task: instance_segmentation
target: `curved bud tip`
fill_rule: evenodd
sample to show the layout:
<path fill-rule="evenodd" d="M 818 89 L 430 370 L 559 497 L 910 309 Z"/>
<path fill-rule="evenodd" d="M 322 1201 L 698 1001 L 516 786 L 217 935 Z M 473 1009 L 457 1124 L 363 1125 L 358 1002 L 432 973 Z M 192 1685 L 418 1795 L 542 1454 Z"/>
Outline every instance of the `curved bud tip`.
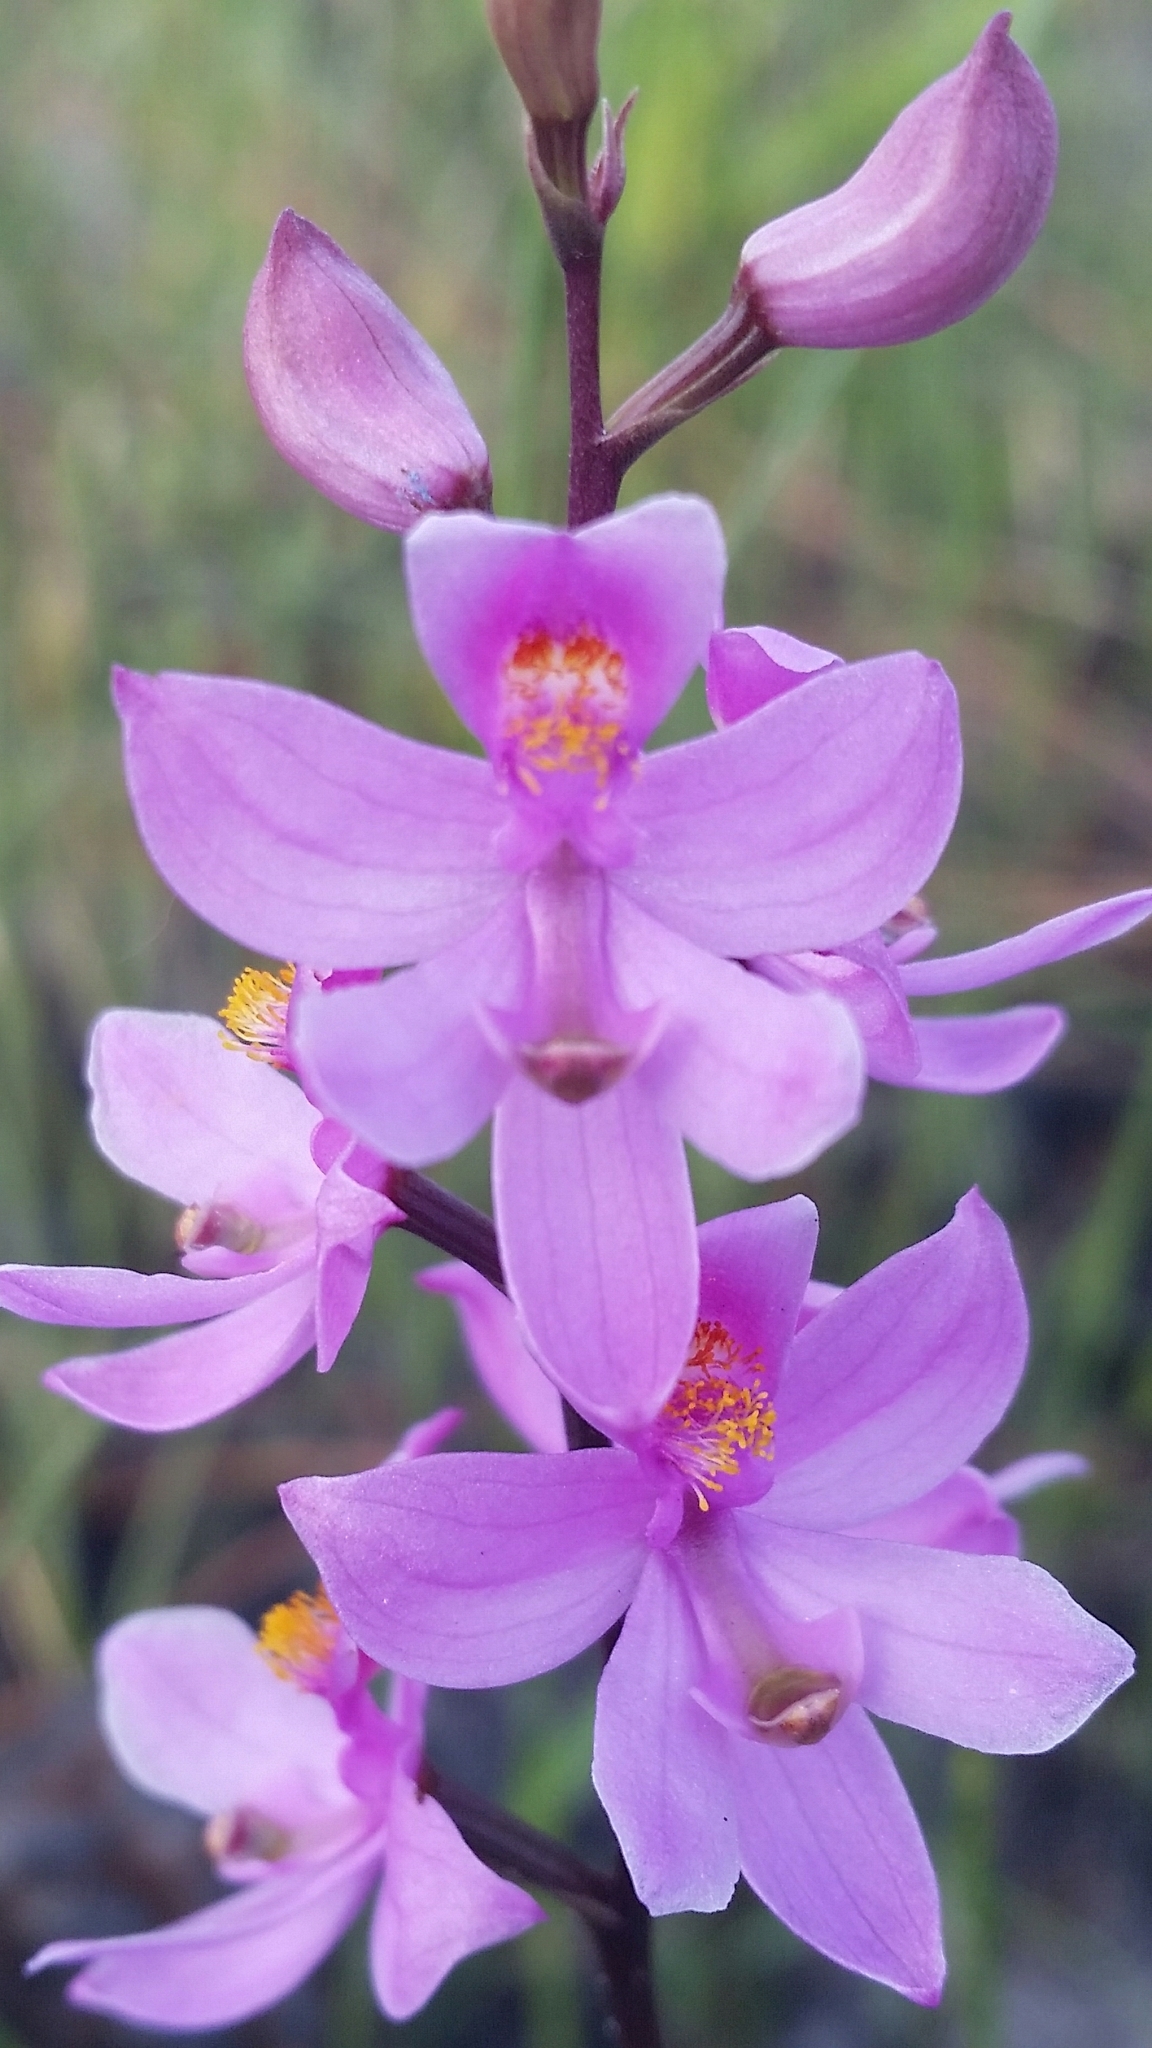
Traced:
<path fill-rule="evenodd" d="M 598 103 L 597 45 L 600 31 L 601 0 L 485 0 L 491 33 L 530 119 L 537 124 L 579 124 L 586 127 Z"/>
<path fill-rule="evenodd" d="M 753 1685 L 746 1710 L 752 1732 L 761 1740 L 777 1746 L 806 1747 L 824 1739 L 836 1721 L 843 1691 L 840 1682 L 833 1675 L 795 1666 L 781 1666 L 765 1674 Z"/>
<path fill-rule="evenodd" d="M 405 531 L 430 510 L 491 509 L 492 487 L 486 447 L 449 374 L 424 339 L 373 281 L 324 232 L 289 210 L 281 215 L 250 297 L 244 328 L 244 360 L 249 387 L 263 426 L 277 451 L 324 494 L 359 519 L 392 531 Z"/>
<path fill-rule="evenodd" d="M 969 315 L 996 291 L 1023 260 L 1044 221 L 1056 176 L 1057 129 L 1054 109 L 1039 74 L 1009 36 L 1010 13 L 991 19 L 963 64 L 928 88 L 900 114 L 858 172 L 839 189 L 757 230 L 745 245 L 736 287 L 775 344 L 841 348 L 887 345 L 922 338 Z"/>

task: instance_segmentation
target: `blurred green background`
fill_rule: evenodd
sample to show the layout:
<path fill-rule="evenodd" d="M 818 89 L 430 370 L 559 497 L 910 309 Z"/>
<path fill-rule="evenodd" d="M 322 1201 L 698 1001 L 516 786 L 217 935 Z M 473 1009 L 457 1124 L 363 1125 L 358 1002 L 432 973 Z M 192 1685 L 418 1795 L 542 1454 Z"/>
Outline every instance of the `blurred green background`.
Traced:
<path fill-rule="evenodd" d="M 82 1074 L 88 1023 L 112 1002 L 215 1010 L 241 957 L 169 899 L 141 852 L 124 797 L 106 683 L 109 662 L 257 675 L 312 689 L 420 737 L 454 743 L 460 732 L 417 658 L 403 602 L 398 545 L 322 501 L 263 441 L 242 380 L 239 339 L 246 294 L 281 206 L 311 216 L 383 283 L 447 361 L 490 442 L 500 511 L 557 519 L 563 508 L 564 379 L 559 290 L 520 164 L 517 109 L 471 0 L 3 0 L 0 30 L 0 1257 L 165 1266 L 174 1259 L 166 1205 L 115 1179 L 88 1144 Z M 955 332 L 873 356 L 799 354 L 778 362 L 640 464 L 627 495 L 687 486 L 715 500 L 731 542 L 730 621 L 768 620 L 851 657 L 916 643 L 944 660 L 961 693 L 969 768 L 963 819 L 929 894 L 946 942 L 970 945 L 1152 877 L 1152 18 L 1145 0 L 1023 0 L 1016 34 L 1044 70 L 1062 119 L 1062 172 L 1047 233 L 1001 297 Z M 22 1988 L 18 1963 L 39 1940 L 162 1919 L 200 1895 L 194 1830 L 118 1793 L 95 1744 L 81 1687 L 93 1636 L 119 1612 L 169 1599 L 222 1601 L 251 1616 L 309 1574 L 272 1501 L 280 1478 L 368 1465 L 418 1413 L 459 1394 L 470 1409 L 462 1443 L 505 1442 L 470 1388 L 445 1305 L 410 1288 L 418 1246 L 382 1242 L 367 1310 L 330 1381 L 304 1367 L 221 1425 L 159 1443 L 107 1433 L 37 1385 L 65 1338 L 8 1321 L 0 1335 L 0 2034 L 1 2048 L 146 2039 L 64 2012 L 57 1977 Z M 819 1273 L 841 1282 L 938 1224 L 975 1178 L 1010 1221 L 1031 1292 L 1036 1332 L 1030 1382 L 987 1462 L 1060 1443 L 1087 1451 L 1096 1476 L 1026 1505 L 1029 1550 L 1141 1647 L 1152 1633 L 1152 935 L 1140 932 L 1108 951 L 1032 977 L 1007 998 L 1066 1001 L 1074 1027 L 1040 1076 L 1005 1099 L 950 1100 L 874 1088 L 861 1128 L 802 1179 L 824 1214 Z M 1064 1751 L 1004 1766 L 904 1736 L 894 1739 L 944 1881 L 951 1978 L 942 2010 L 926 2015 L 812 1957 L 746 1896 L 723 1919 L 669 1921 L 656 1935 L 670 2048 L 1148 2048 L 1152 2041 L 1152 1732 L 1148 1681 L 1139 1678 Z M 606 273 L 605 388 L 610 407 L 716 317 L 750 228 L 846 176 L 907 97 L 960 59 L 986 15 L 975 0 L 607 0 L 601 74 L 612 98 L 641 87 Z M 544 1930 L 461 1968 L 424 2016 L 393 2030 L 371 2013 L 359 1933 L 301 1997 L 228 2041 L 361 2048 L 380 2041 L 569 2048 L 601 2038 L 577 1931 L 559 1912 Z M 594 1852 L 601 1844 L 587 1786 L 592 1663 L 508 1695 L 440 1700 L 433 1746 L 449 1767 Z M 697 1186 L 707 1213 L 756 1198 L 702 1163 Z M 486 1164 L 478 1149 L 444 1176 L 483 1202 Z M 669 725 L 677 735 L 704 724 L 698 685 Z"/>

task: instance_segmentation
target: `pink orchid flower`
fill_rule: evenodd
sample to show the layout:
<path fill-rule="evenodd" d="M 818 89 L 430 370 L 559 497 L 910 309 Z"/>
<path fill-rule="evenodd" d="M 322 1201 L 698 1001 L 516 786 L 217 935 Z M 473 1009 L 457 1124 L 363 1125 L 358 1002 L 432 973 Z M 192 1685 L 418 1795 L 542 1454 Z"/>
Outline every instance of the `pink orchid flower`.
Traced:
<path fill-rule="evenodd" d="M 173 1924 L 140 1934 L 51 1942 L 33 1957 L 27 1969 L 82 1964 L 67 1990 L 72 2004 L 147 2026 L 199 2031 L 235 2024 L 287 1996 L 311 1973 L 377 1891 L 369 1935 L 371 1981 L 379 2007 L 395 2021 L 422 2008 L 452 1967 L 465 1956 L 521 1933 L 545 1917 L 529 1895 L 496 1875 L 471 1853 L 441 1805 L 418 1788 L 426 1688 L 401 1678 L 385 1714 L 366 1688 L 373 1667 L 355 1651 L 323 1593 L 297 1596 L 265 1617 L 259 1638 L 236 1616 L 220 1609 L 189 1607 L 139 1612 L 114 1626 L 99 1645 L 98 1666 L 104 1734 L 121 1769 L 140 1789 L 206 1816 L 205 1846 L 233 1894 Z"/>
<path fill-rule="evenodd" d="M 962 65 L 934 83 L 902 111 L 861 168 L 839 189 L 756 230 L 743 249 L 735 296 L 746 303 L 773 344 L 850 348 L 909 342 L 965 318 L 998 290 L 1027 254 L 1045 219 L 1055 180 L 1058 132 L 1053 105 L 1034 67 L 1009 37 L 1010 13 L 993 16 Z"/>
<path fill-rule="evenodd" d="M 1025 1304 L 1004 1228 L 974 1190 L 941 1233 L 897 1255 L 840 1294 L 804 1308 L 816 1232 L 816 1212 L 804 1197 L 722 1218 L 701 1229 L 699 1315 L 687 1362 L 670 1398 L 627 1434 L 601 1408 L 588 1418 L 617 1437 L 616 1446 L 564 1454 L 440 1456 L 417 1467 L 290 1483 L 281 1495 L 355 1641 L 399 1670 L 449 1687 L 509 1684 L 565 1662 L 625 1617 L 599 1687 L 593 1777 L 644 1903 L 655 1913 L 723 1908 L 740 1871 L 782 1921 L 832 1958 L 928 2004 L 938 1997 L 944 1972 L 935 1881 L 915 1817 L 870 1713 L 988 1752 L 1038 1752 L 1066 1738 L 1131 1671 L 1131 1651 L 1042 1571 L 1018 1558 L 1000 1497 L 1069 1468 L 1046 1460 L 991 1483 L 965 1465 L 1013 1397 L 1028 1346 Z"/>
<path fill-rule="evenodd" d="M 183 1205 L 175 1230 L 185 1274 L 144 1274 L 122 1269 L 8 1265 L 0 1268 L 0 1306 L 33 1321 L 119 1330 L 174 1325 L 188 1326 L 129 1350 L 64 1360 L 45 1373 L 45 1384 L 104 1419 L 147 1432 L 186 1428 L 221 1414 L 271 1384 L 315 1345 L 319 1370 L 330 1368 L 362 1304 L 377 1236 L 401 1215 L 381 1191 L 385 1169 L 348 1131 L 324 1119 L 287 1075 L 222 1043 L 218 1026 L 207 1017 L 126 1011 L 105 1012 L 93 1029 L 88 1066 L 94 1138 L 106 1158 L 126 1176 Z"/>
<path fill-rule="evenodd" d="M 1152 888 L 1088 904 L 995 944 L 954 956 L 919 960 L 937 933 L 920 906 L 902 914 L 888 931 L 872 930 L 834 948 L 784 954 L 766 952 L 749 957 L 745 964 L 780 988 L 831 993 L 844 1003 L 859 1030 L 870 1078 L 894 1084 L 950 1093 L 986 1093 L 1010 1087 L 1033 1072 L 1061 1036 L 1067 1019 L 1057 1006 L 1030 1004 L 995 1013 L 953 1019 L 911 1015 L 907 998 L 958 993 L 984 987 L 1089 950 L 1124 934 L 1152 913 Z M 728 727 L 803 684 L 834 676 L 844 665 L 838 656 L 769 627 L 729 629 L 712 637 L 708 666 L 708 701 L 718 728 Z"/>
<path fill-rule="evenodd" d="M 117 674 L 129 786 L 146 846 L 164 877 L 200 914 L 259 949 L 351 970 L 417 963 L 377 984 L 315 993 L 294 1007 L 293 1053 L 309 1094 L 382 1156 L 415 1167 L 452 1154 L 495 1112 L 494 1200 L 510 1284 L 534 1344 L 564 1383 L 580 1387 L 590 1301 L 622 1424 L 668 1394 L 695 1319 L 695 1235 L 681 1136 L 741 1175 L 759 1179 L 799 1169 L 855 1120 L 863 1078 L 859 1039 L 842 1005 L 821 993 L 782 992 L 732 963 L 756 952 L 828 946 L 892 917 L 934 865 L 959 802 L 960 755 L 954 692 L 939 667 L 916 654 L 896 654 L 840 670 L 833 687 L 791 693 L 727 732 L 644 756 L 640 749 L 703 657 L 719 617 L 725 554 L 716 516 L 702 501 L 669 495 L 570 533 L 463 513 L 425 519 L 404 544 L 413 622 L 426 658 L 489 761 L 415 744 L 299 693 L 234 679 Z M 665 1244 L 675 1249 L 659 1291 L 650 1282 Z"/>
<path fill-rule="evenodd" d="M 354 516 L 388 530 L 405 531 L 429 510 L 491 506 L 492 485 L 485 445 L 451 377 L 426 342 L 381 289 L 322 231 L 288 209 L 280 216 L 250 297 L 244 328 L 245 368 L 253 400 L 268 437 L 281 455 L 322 492 Z"/>

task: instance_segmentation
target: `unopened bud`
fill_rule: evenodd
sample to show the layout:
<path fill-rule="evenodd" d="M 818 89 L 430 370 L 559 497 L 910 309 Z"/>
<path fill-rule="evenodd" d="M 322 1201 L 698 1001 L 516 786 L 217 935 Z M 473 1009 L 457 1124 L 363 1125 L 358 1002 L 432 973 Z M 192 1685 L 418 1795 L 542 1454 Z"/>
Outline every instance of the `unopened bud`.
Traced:
<path fill-rule="evenodd" d="M 245 320 L 244 355 L 249 388 L 263 425 L 277 451 L 324 494 L 357 518 L 402 533 L 430 510 L 491 509 L 492 487 L 486 447 L 452 379 L 431 348 L 386 295 L 326 234 L 289 210 L 278 220 L 265 261 L 254 283 Z"/>
<path fill-rule="evenodd" d="M 748 1720 L 755 1734 L 763 1741 L 778 1746 L 800 1747 L 813 1745 L 829 1733 L 836 1720 L 842 1692 L 840 1681 L 833 1675 L 797 1666 L 781 1666 L 763 1675 L 752 1688 L 747 1707 Z"/>
<path fill-rule="evenodd" d="M 634 1055 L 630 1050 L 607 1040 L 555 1037 L 546 1041 L 521 1047 L 518 1056 L 520 1065 L 525 1074 L 545 1090 L 563 1102 L 578 1106 L 606 1091 L 621 1079 Z"/>
<path fill-rule="evenodd" d="M 600 26 L 601 0 L 487 0 L 487 14 L 491 33 L 528 114 L 534 124 L 582 124 L 585 130 L 599 99 L 599 86 L 596 57 Z"/>
<path fill-rule="evenodd" d="M 902 111 L 855 176 L 837 190 L 757 230 L 744 246 L 736 290 L 756 315 L 770 344 L 841 348 L 895 344 L 927 336 L 969 315 L 1000 287 L 1025 257 L 1044 220 L 1054 184 L 1057 152 L 1056 118 L 1047 91 L 1030 61 L 1009 38 L 1010 14 L 1000 13 L 989 22 L 964 63 L 931 86 Z"/>
<path fill-rule="evenodd" d="M 229 1204 L 189 1205 L 176 1220 L 174 1232 L 177 1249 L 182 1253 L 220 1248 L 236 1253 L 253 1254 L 261 1249 L 265 1238 L 264 1227 Z"/>

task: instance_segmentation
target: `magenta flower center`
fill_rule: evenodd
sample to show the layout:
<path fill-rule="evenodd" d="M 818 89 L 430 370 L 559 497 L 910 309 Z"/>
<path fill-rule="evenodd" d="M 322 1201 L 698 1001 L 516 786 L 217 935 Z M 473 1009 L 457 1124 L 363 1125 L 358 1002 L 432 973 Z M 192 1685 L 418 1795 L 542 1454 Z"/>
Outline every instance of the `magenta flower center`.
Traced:
<path fill-rule="evenodd" d="M 662 1453 L 687 1479 L 703 1512 L 710 1508 L 709 1494 L 719 1495 L 733 1479 L 748 1477 L 752 1494 L 766 1491 L 766 1476 L 747 1470 L 752 1461 L 772 1459 L 775 1411 L 762 1382 L 759 1352 L 748 1353 L 738 1345 L 724 1324 L 716 1320 L 698 1320 L 689 1356 L 677 1385 L 658 1417 L 656 1427 Z M 750 1490 L 746 1485 L 739 1486 L 741 1498 Z"/>
<path fill-rule="evenodd" d="M 531 795 L 541 794 L 543 777 L 557 772 L 593 774 L 602 805 L 613 768 L 629 760 L 632 750 L 623 732 L 629 696 L 623 656 L 585 623 L 565 638 L 557 638 L 540 626 L 520 636 L 504 666 L 503 679 L 505 758 L 510 771 Z"/>

